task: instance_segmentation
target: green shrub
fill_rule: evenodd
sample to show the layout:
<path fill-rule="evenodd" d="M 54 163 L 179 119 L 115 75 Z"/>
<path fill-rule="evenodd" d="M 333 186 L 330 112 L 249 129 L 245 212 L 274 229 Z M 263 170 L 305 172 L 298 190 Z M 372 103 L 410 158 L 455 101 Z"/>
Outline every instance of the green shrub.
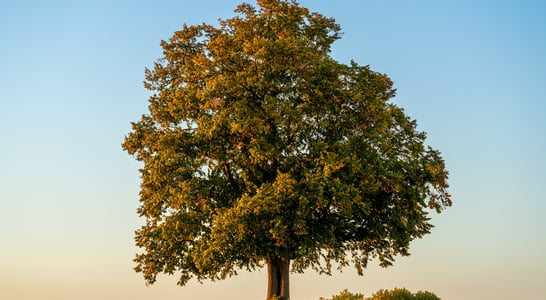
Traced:
<path fill-rule="evenodd" d="M 413 294 L 406 289 L 400 289 L 396 288 L 392 290 L 380 290 L 374 294 L 372 296 L 369 300 L 414 300 L 414 298 Z"/>
<path fill-rule="evenodd" d="M 414 294 L 404 288 L 396 288 L 392 290 L 380 290 L 374 294 L 373 294 L 371 298 L 367 298 L 366 300 L 439 300 L 441 299 L 431 292 L 425 291 L 420 291 Z"/>
<path fill-rule="evenodd" d="M 380 290 L 373 294 L 372 297 L 364 298 L 363 294 L 357 293 L 352 293 L 347 290 L 342 291 L 340 294 L 332 296 L 333 297 L 327 299 L 322 297 L 318 300 L 442 300 L 431 292 L 427 291 L 418 291 L 417 293 L 413 294 L 405 288 L 396 288 L 392 290 Z"/>
<path fill-rule="evenodd" d="M 348 291 L 349 290 L 345 290 L 340 293 L 340 294 L 332 296 L 332 298 L 330 299 L 326 299 L 321 297 L 320 300 L 364 300 L 364 296 L 362 294 L 358 293 L 354 294 Z"/>
<path fill-rule="evenodd" d="M 432 293 L 428 291 L 418 291 L 415 295 L 414 299 L 417 300 L 441 300 L 439 297 Z"/>

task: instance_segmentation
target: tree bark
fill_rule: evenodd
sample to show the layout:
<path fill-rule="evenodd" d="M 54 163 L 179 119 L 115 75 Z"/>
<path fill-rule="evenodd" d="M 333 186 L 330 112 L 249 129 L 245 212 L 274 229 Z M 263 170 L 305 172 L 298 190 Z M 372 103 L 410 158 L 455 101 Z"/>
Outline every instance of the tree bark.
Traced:
<path fill-rule="evenodd" d="M 274 257 L 267 260 L 268 274 L 268 283 L 267 300 L 272 300 L 275 296 L 279 300 L 289 300 L 289 275 L 290 259 L 283 259 Z"/>

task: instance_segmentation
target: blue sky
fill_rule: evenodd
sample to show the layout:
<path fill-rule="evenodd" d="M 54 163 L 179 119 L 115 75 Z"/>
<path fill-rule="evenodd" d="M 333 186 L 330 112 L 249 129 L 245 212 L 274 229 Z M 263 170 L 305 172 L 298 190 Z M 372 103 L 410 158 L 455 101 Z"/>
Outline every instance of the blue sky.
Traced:
<path fill-rule="evenodd" d="M 53 299 L 259 299 L 265 297 L 266 272 L 245 273 L 225 281 L 177 287 L 174 278 L 163 277 L 153 287 L 146 287 L 142 278 L 132 271 L 134 253 L 133 232 L 142 222 L 136 214 L 139 187 L 138 164 L 120 148 L 124 137 L 130 130 L 130 124 L 146 112 L 148 93 L 143 87 L 144 70 L 161 56 L 160 40 L 167 39 L 185 23 L 194 24 L 205 22 L 215 24 L 218 18 L 229 18 L 239 1 L 207 1 L 4 1 L 0 6 L 0 191 L 0 299 Z M 546 2 L 538 1 L 352 1 L 301 0 L 300 4 L 337 20 L 345 34 L 333 47 L 332 57 L 347 63 L 352 59 L 390 76 L 398 90 L 395 100 L 428 134 L 427 142 L 443 153 L 449 172 L 454 205 L 431 220 L 436 225 L 431 234 L 413 243 L 410 257 L 399 258 L 393 267 L 385 269 L 372 265 L 362 278 L 351 268 L 331 277 L 309 273 L 291 276 L 293 299 L 319 299 L 347 289 L 368 295 L 381 288 L 406 287 L 411 290 L 427 289 L 446 299 L 544 299 L 546 295 L 546 197 L 543 189 L 546 176 Z"/>

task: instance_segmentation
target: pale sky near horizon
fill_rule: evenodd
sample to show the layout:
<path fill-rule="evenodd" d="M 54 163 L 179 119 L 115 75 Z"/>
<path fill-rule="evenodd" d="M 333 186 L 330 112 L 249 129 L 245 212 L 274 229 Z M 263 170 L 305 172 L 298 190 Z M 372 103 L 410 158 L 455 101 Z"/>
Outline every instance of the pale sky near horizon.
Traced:
<path fill-rule="evenodd" d="M 146 112 L 149 93 L 143 88 L 144 70 L 161 56 L 160 40 L 167 39 L 184 24 L 217 23 L 217 18 L 229 18 L 241 0 L 183 1 L 1 1 L 0 11 L 0 300 L 66 300 L 231 299 L 246 300 L 266 298 L 266 270 L 243 274 L 223 281 L 177 287 L 175 277 L 161 277 L 155 285 L 147 288 L 140 274 L 134 273 L 132 260 L 138 249 L 134 246 L 133 233 L 142 222 L 137 215 L 139 185 L 138 164 L 120 148 L 124 137 L 130 130 L 130 124 Z M 440 215 L 432 214 L 433 232 L 412 243 L 410 256 L 397 259 L 394 266 L 383 270 L 373 262 L 362 278 L 350 267 L 332 276 L 320 276 L 311 271 L 290 277 L 293 300 L 317 300 L 347 289 L 369 296 L 379 289 L 405 287 L 412 291 L 429 290 L 446 300 L 546 299 L 546 197 L 544 191 L 546 172 L 546 1 L 458 1 L 300 0 L 302 5 L 337 20 L 345 34 L 334 44 L 332 56 L 342 62 L 354 61 L 390 76 L 398 90 L 395 100 L 428 134 L 427 143 L 441 151 L 450 172 L 450 190 L 454 204 Z"/>

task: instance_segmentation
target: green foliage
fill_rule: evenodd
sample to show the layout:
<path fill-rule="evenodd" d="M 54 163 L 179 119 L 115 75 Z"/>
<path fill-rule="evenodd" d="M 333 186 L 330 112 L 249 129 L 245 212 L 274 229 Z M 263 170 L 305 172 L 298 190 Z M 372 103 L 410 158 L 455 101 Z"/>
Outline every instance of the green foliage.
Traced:
<path fill-rule="evenodd" d="M 340 294 L 332 296 L 332 298 L 330 299 L 326 299 L 321 297 L 320 300 L 364 300 L 364 296 L 362 294 L 358 293 L 352 293 L 347 290 L 345 290 L 340 293 Z"/>
<path fill-rule="evenodd" d="M 397 289 L 389 290 L 380 290 L 373 294 L 371 298 L 368 299 L 370 300 L 413 300 L 414 298 L 413 294 L 409 291 L 406 289 L 401 289 L 395 288 Z"/>
<path fill-rule="evenodd" d="M 392 290 L 380 290 L 372 295 L 372 297 L 366 299 L 369 300 L 441 300 L 436 295 L 430 292 L 426 291 L 420 291 L 414 294 L 404 288 L 400 289 L 396 288 Z"/>
<path fill-rule="evenodd" d="M 392 290 L 380 290 L 373 294 L 372 297 L 364 298 L 363 294 L 357 293 L 352 293 L 347 290 L 342 291 L 340 294 L 332 296 L 332 298 L 326 299 L 321 297 L 320 300 L 381 300 L 439 300 L 441 299 L 431 292 L 425 291 L 418 291 L 417 293 L 413 294 L 405 288 L 396 288 Z"/>
<path fill-rule="evenodd" d="M 414 299 L 417 300 L 440 300 L 440 298 L 433 293 L 428 291 L 418 291 L 415 295 Z"/>
<path fill-rule="evenodd" d="M 425 133 L 418 131 L 416 122 L 389 100 L 395 95 L 391 80 L 385 75 L 354 63 L 347 65 L 335 61 L 329 54 L 332 43 L 339 38 L 340 28 L 334 20 L 309 11 L 292 1 L 258 0 L 258 8 L 244 3 L 238 7 L 236 17 L 221 21 L 217 28 L 209 25 L 185 26 L 168 41 L 162 41 L 163 58 L 146 72 L 145 87 L 152 91 L 148 113 L 134 123 L 122 147 L 143 164 L 139 214 L 146 219 L 146 224 L 136 231 L 136 244 L 144 250 L 135 259 L 137 270 L 151 285 L 159 273 L 180 274 L 179 284 L 184 285 L 194 276 L 198 279 L 222 279 L 235 274 L 242 268 L 252 270 L 272 261 L 293 261 L 293 270 L 301 272 L 308 268 L 330 274 L 332 261 L 343 267 L 352 263 L 361 275 L 370 258 L 377 258 L 383 267 L 392 264 L 396 255 L 408 255 L 410 241 L 428 233 L 432 227 L 428 215 L 430 209 L 439 212 L 450 203 L 445 166 L 439 152 L 424 145 Z"/>

